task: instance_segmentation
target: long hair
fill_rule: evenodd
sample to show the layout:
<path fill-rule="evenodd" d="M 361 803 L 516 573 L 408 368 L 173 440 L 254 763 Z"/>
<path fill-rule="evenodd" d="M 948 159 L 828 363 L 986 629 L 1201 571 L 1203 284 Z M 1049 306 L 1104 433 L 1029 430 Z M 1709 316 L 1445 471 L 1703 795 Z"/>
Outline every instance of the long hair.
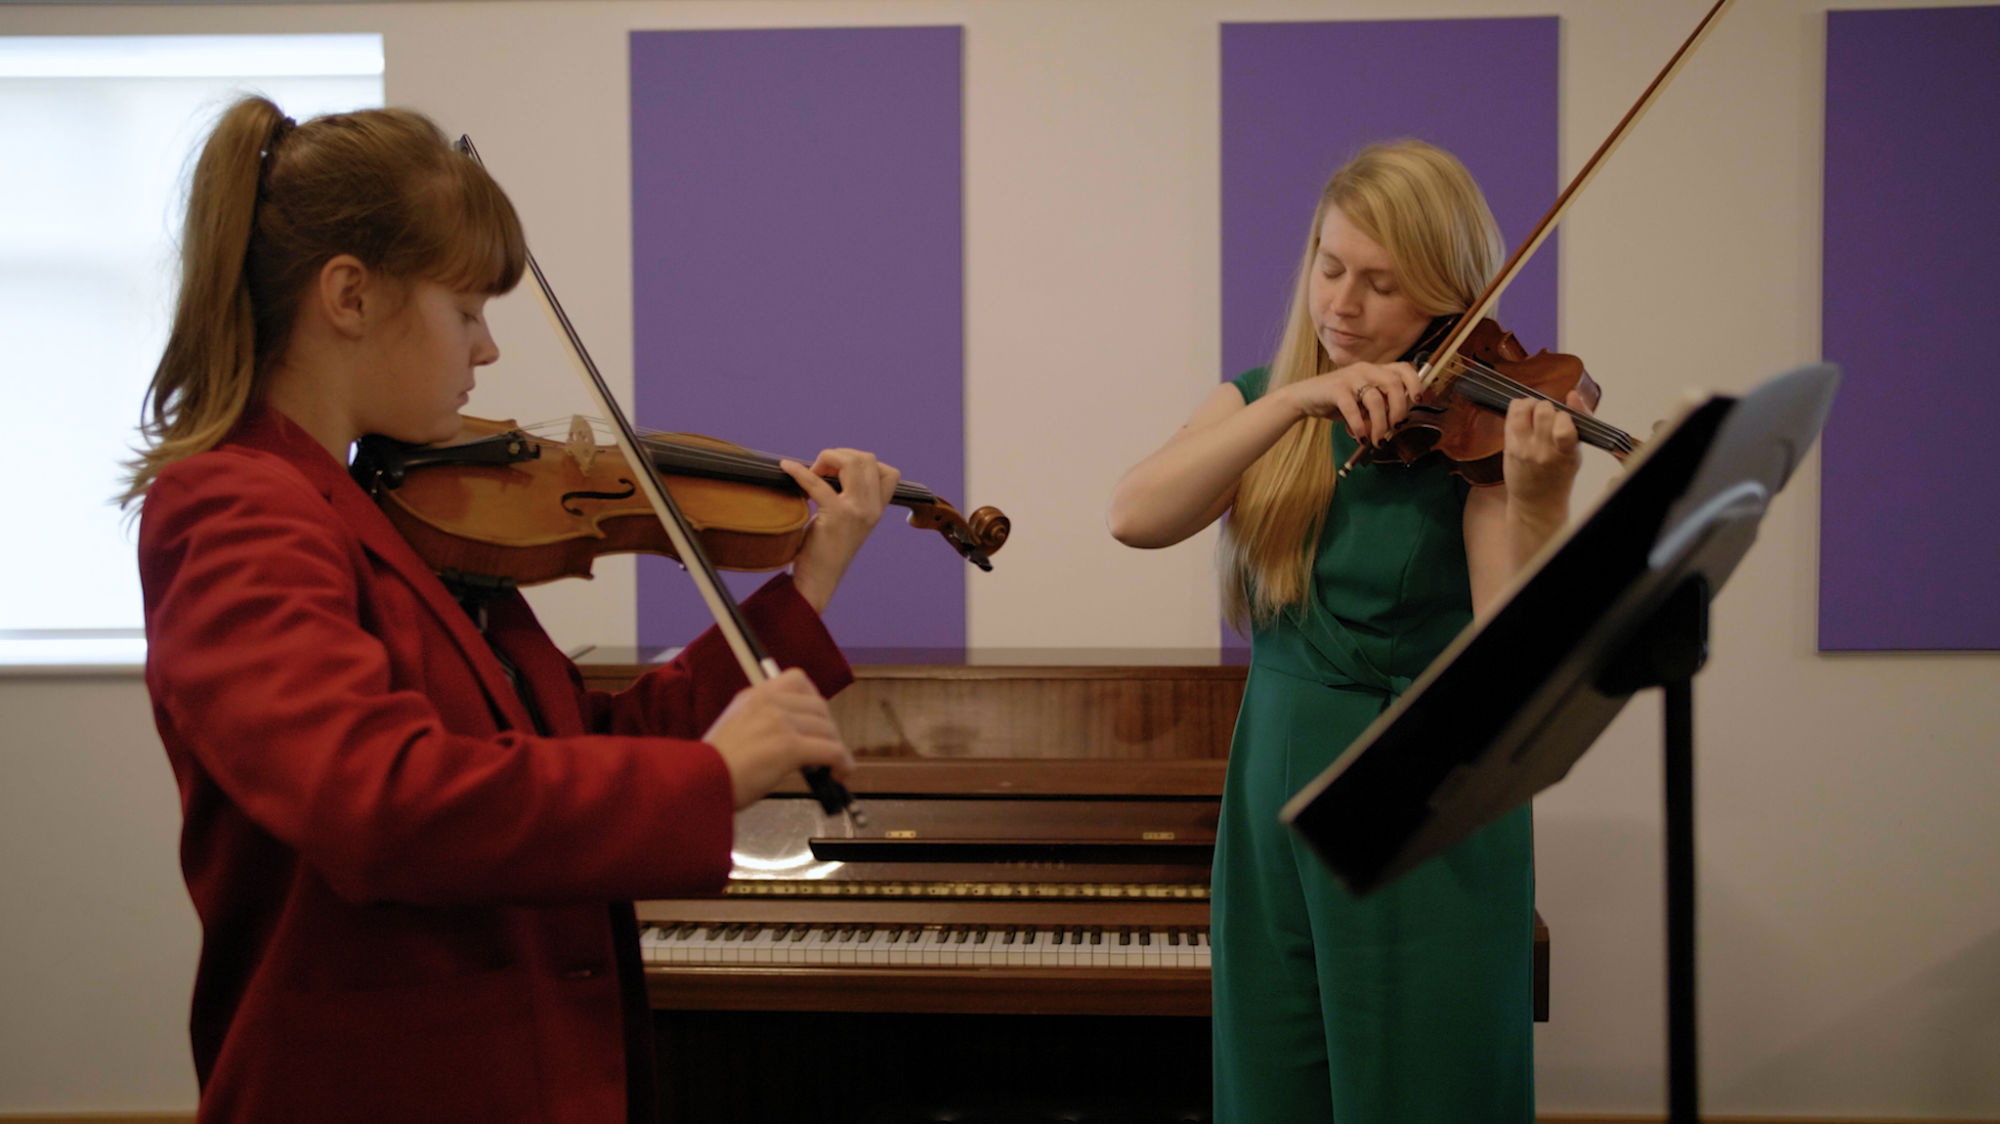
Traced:
<path fill-rule="evenodd" d="M 453 150 L 436 124 L 413 110 L 387 109 L 323 116 L 296 126 L 268 99 L 248 96 L 226 109 L 203 147 L 192 176 L 181 246 L 181 278 L 172 328 L 142 408 L 142 446 L 130 469 L 123 505 L 141 499 L 162 468 L 214 446 L 235 426 L 262 381 L 283 357 L 302 298 L 328 260 L 346 253 L 389 278 L 430 280 L 461 290 L 499 294 L 513 289 L 526 265 L 526 245 L 518 218 L 503 191 L 477 163 Z"/>
<path fill-rule="evenodd" d="M 1465 167 L 1449 153 L 1417 140 L 1367 146 L 1333 175 L 1319 196 L 1294 284 L 1283 334 L 1269 367 L 1268 392 L 1331 370 L 1331 359 L 1320 344 L 1308 304 L 1309 277 L 1319 252 L 1319 232 L 1330 208 L 1337 207 L 1354 227 L 1383 247 L 1393 264 L 1398 284 L 1421 312 L 1433 316 L 1465 311 L 1483 291 L 1502 263 L 1505 248 L 1483 195 Z M 1297 423 L 1244 472 L 1221 538 L 1222 597 L 1226 616 L 1240 631 L 1269 622 L 1311 596 L 1313 557 L 1336 481 L 1330 419 L 1308 418 Z"/>

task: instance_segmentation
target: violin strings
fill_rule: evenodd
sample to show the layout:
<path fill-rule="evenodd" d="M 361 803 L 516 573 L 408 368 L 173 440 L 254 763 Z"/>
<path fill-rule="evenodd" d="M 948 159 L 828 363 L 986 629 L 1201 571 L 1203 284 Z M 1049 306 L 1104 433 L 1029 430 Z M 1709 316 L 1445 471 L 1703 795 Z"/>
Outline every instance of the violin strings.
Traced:
<path fill-rule="evenodd" d="M 1615 452 L 1629 453 L 1636 448 L 1636 442 L 1625 432 L 1588 414 L 1580 413 L 1536 390 L 1514 380 L 1484 363 L 1458 355 L 1454 360 L 1462 394 L 1480 404 L 1503 412 L 1511 401 L 1521 398 L 1532 398 L 1549 403 L 1572 417 L 1580 434 L 1587 442 Z"/>
<path fill-rule="evenodd" d="M 1487 365 L 1474 360 L 1466 360 L 1469 375 L 1483 379 L 1483 385 L 1498 387 L 1502 393 L 1512 392 L 1516 396 L 1532 396 L 1540 400 L 1549 402 L 1558 409 L 1570 414 L 1577 424 L 1580 433 L 1596 436 L 1601 447 L 1628 454 L 1636 448 L 1636 443 L 1629 434 L 1591 415 L 1578 412 L 1540 392 L 1524 385 Z"/>
<path fill-rule="evenodd" d="M 796 487 L 796 482 L 777 465 L 778 457 L 754 452 L 716 449 L 677 441 L 660 430 L 639 431 L 641 439 L 662 465 L 763 484 L 775 484 Z M 899 482 L 892 495 L 892 502 L 911 504 L 935 504 L 936 496 L 923 486 L 910 482 Z M 540 422 L 521 427 L 524 431 L 547 439 L 551 432 L 560 430 L 566 438 L 569 422 L 565 420 Z M 599 423 L 589 419 L 594 433 Z"/>
<path fill-rule="evenodd" d="M 1519 398 L 1536 398 L 1571 416 L 1579 435 L 1589 444 L 1617 452 L 1632 452 L 1632 438 L 1614 426 L 1573 410 L 1529 386 L 1525 386 L 1489 368 L 1468 362 L 1459 366 L 1456 390 L 1477 404 L 1503 414 L 1510 403 Z"/>

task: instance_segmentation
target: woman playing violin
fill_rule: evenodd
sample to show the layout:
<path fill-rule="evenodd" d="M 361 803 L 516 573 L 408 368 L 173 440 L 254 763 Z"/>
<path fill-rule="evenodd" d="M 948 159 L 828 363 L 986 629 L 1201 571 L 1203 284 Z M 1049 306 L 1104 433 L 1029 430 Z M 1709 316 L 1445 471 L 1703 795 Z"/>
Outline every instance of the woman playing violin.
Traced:
<path fill-rule="evenodd" d="M 1282 340 L 1269 367 L 1246 372 L 1213 392 L 1172 439 L 1123 478 L 1109 512 L 1112 534 L 1131 547 L 1162 548 L 1187 539 L 1223 516 L 1223 598 L 1230 619 L 1252 633 L 1253 661 L 1231 751 L 1213 878 L 1215 1120 L 1219 1121 L 1528 1121 L 1533 1118 L 1531 992 L 1532 873 L 1530 815 L 1525 807 L 1367 900 L 1353 898 L 1278 822 L 1278 810 L 1296 789 L 1325 768 L 1564 524 L 1578 459 L 1575 423 L 1547 402 L 1515 401 L 1507 416 L 1503 485 L 1473 489 L 1434 457 L 1413 466 L 1364 467 L 1337 482 L 1335 470 L 1361 442 L 1378 443 L 1406 415 L 1419 383 L 1406 355 L 1435 316 L 1465 311 L 1501 266 L 1502 241 L 1478 186 L 1455 157 L 1418 141 L 1367 148 L 1334 175 L 1318 199 Z"/>
<path fill-rule="evenodd" d="M 149 394 L 151 414 L 126 501 L 144 500 L 139 549 L 149 644 L 146 684 L 183 799 L 182 867 L 205 932 L 190 1021 L 203 1121 L 653 1120 L 651 1032 L 631 900 L 719 892 L 731 864 L 732 815 L 805 766 L 852 768 L 823 700 L 852 676 L 817 615 L 882 511 L 898 474 L 848 449 L 788 470 L 821 506 L 792 574 L 774 579 L 743 607 L 787 672 L 753 689 L 713 632 L 621 694 L 588 691 L 517 593 L 501 593 L 470 614 L 422 563 L 345 471 L 350 444 L 366 433 L 423 443 L 454 436 L 477 369 L 499 356 L 483 310 L 523 276 L 522 229 L 503 191 L 420 114 L 391 110 L 323 117 L 295 127 L 271 102 L 252 97 L 229 108 L 205 144 L 190 189 L 178 310 Z M 838 474 L 837 496 L 815 473 Z"/>

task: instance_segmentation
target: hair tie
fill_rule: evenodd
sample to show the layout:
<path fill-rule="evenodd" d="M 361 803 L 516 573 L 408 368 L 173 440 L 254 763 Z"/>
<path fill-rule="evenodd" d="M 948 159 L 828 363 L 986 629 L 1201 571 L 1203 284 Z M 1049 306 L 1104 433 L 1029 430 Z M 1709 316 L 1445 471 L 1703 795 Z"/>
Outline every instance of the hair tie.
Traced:
<path fill-rule="evenodd" d="M 277 147 L 297 126 L 295 120 L 289 116 L 283 116 L 273 127 L 271 134 L 261 155 L 261 159 L 268 160 Z"/>

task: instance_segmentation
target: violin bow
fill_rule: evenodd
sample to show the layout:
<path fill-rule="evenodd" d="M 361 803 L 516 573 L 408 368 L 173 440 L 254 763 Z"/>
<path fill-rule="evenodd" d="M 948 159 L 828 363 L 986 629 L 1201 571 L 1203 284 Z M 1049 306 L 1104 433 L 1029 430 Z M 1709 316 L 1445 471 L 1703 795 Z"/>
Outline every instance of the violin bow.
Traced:
<path fill-rule="evenodd" d="M 643 454 L 636 431 L 618 404 L 531 252 L 525 258 L 542 305 L 562 338 L 601 416 L 609 422 L 616 445 L 635 471 L 636 480 L 661 522 L 686 571 L 693 580 L 749 683 L 754 686 L 780 675 L 780 668 L 762 645 L 662 481 L 652 457 Z M 866 824 L 866 817 L 853 802 L 851 795 L 822 765 L 802 769 L 809 790 L 828 816 L 845 813 L 857 824 Z M 485 165 L 468 135 L 461 135 L 456 148 L 484 169 Z"/>
<path fill-rule="evenodd" d="M 1419 370 L 1420 392 L 1456 376 L 1451 367 L 1475 325 L 1490 314 L 1504 291 L 1526 265 L 1529 258 L 1553 230 L 1559 219 L 1681 69 L 1735 0 L 1718 0 L 1559 196 L 1528 237 L 1515 250 L 1478 300 L 1458 321 L 1444 341 Z M 1373 446 L 1360 445 L 1338 472 L 1345 476 Z"/>

